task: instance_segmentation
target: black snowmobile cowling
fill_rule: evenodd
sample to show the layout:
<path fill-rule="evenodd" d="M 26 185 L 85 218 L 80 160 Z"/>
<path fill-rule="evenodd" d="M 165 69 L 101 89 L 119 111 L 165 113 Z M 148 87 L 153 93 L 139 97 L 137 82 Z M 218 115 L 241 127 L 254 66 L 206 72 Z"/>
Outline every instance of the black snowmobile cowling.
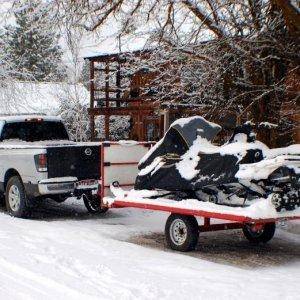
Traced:
<path fill-rule="evenodd" d="M 195 197 L 203 201 L 203 195 L 216 199 L 220 192 L 230 194 L 238 193 L 246 199 L 250 194 L 254 194 L 265 197 L 278 188 L 283 189 L 282 184 L 290 187 L 283 193 L 288 193 L 292 190 L 297 192 L 295 198 L 299 203 L 299 197 L 300 145 L 293 145 L 289 147 L 276 149 L 270 149 L 264 144 L 255 140 L 255 135 L 252 131 L 252 127 L 250 123 L 237 127 L 228 142 L 221 146 L 216 146 L 212 142 L 215 137 L 221 130 L 221 126 L 208 121 L 199 116 L 188 118 L 183 118 L 174 122 L 164 136 L 142 159 L 139 164 L 139 173 L 136 179 L 135 190 L 148 190 L 159 189 L 174 192 L 183 192 L 189 197 Z"/>
<path fill-rule="evenodd" d="M 159 141 L 142 159 L 139 164 L 139 169 L 141 170 L 146 166 L 156 157 L 160 155 L 181 155 L 185 153 L 193 144 L 197 137 L 201 137 L 211 142 L 217 134 L 221 131 L 222 127 L 214 123 L 208 121 L 201 117 L 196 116 L 191 118 L 183 118 L 176 121 L 171 125 L 169 130 L 166 133 L 162 140 Z"/>

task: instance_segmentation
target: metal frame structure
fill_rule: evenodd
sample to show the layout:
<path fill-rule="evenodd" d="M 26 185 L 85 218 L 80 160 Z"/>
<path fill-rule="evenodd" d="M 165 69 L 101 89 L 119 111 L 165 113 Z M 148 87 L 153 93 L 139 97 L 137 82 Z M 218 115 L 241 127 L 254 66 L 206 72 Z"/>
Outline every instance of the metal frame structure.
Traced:
<path fill-rule="evenodd" d="M 137 83 L 133 84 L 132 79 L 129 75 L 124 75 L 121 70 L 122 66 L 126 61 L 127 52 L 120 54 L 114 54 L 85 57 L 89 60 L 90 72 L 90 104 L 89 113 L 90 117 L 91 139 L 96 141 L 95 124 L 95 118 L 98 116 L 104 116 L 104 124 L 105 140 L 110 140 L 110 116 L 130 116 L 132 121 L 132 126 L 130 135 L 130 139 L 140 140 L 147 140 L 146 126 L 151 122 L 158 130 L 158 136 L 161 136 L 163 128 L 162 118 L 158 116 L 154 118 L 154 112 L 157 105 L 150 95 L 139 95 L 138 89 L 143 85 L 142 79 L 152 75 L 151 73 L 147 75 L 135 73 Z M 135 51 L 130 55 L 145 57 L 147 56 L 148 51 Z"/>

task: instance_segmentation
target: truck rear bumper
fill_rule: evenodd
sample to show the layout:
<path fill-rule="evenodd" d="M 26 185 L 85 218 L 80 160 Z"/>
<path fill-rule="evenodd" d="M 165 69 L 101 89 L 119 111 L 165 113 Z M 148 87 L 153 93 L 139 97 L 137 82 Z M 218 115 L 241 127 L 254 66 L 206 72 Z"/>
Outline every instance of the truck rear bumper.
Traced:
<path fill-rule="evenodd" d="M 54 178 L 40 181 L 38 184 L 38 188 L 40 195 L 64 194 L 73 193 L 75 189 L 76 181 L 77 183 L 77 178 L 73 177 L 69 177 L 67 178 L 63 177 L 61 178 Z"/>
<path fill-rule="evenodd" d="M 38 189 L 40 194 L 43 195 L 60 194 L 64 194 L 73 193 L 75 188 L 75 183 L 56 183 L 50 184 L 38 184 Z"/>

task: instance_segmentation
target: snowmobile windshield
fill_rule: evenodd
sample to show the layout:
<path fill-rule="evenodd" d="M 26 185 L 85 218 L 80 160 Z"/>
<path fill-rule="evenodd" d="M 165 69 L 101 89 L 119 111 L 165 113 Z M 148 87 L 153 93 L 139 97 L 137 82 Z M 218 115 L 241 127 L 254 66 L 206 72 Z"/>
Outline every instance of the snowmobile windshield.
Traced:
<path fill-rule="evenodd" d="M 208 121 L 201 117 L 197 117 L 185 118 L 180 119 L 171 124 L 171 128 L 172 128 L 179 132 L 188 147 L 191 147 L 194 142 L 197 138 L 199 136 L 211 142 L 215 137 L 221 130 L 221 126 L 214 123 Z"/>

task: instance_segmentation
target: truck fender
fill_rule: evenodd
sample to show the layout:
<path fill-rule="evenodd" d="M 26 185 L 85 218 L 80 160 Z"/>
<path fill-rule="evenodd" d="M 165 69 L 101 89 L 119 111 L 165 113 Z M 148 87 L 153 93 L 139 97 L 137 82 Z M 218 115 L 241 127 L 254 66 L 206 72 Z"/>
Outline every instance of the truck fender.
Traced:
<path fill-rule="evenodd" d="M 4 192 L 5 192 L 7 184 L 10 178 L 14 176 L 19 176 L 21 179 L 22 180 L 21 176 L 20 175 L 17 170 L 13 169 L 10 169 L 6 171 L 4 178 Z"/>

